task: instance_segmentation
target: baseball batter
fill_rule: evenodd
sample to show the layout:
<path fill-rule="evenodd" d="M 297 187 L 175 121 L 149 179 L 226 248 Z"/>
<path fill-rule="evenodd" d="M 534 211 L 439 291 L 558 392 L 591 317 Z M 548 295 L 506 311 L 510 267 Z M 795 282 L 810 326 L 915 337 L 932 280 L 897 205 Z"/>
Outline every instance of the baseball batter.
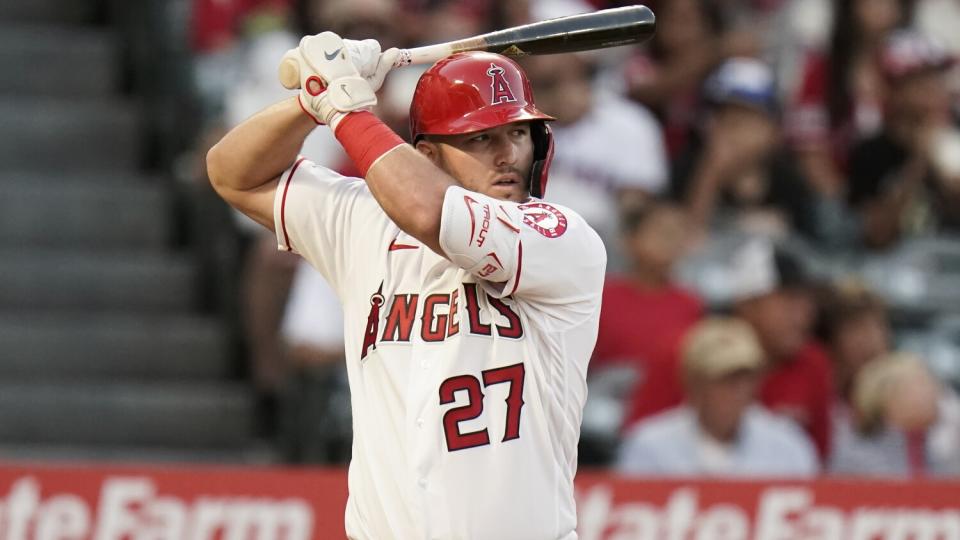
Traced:
<path fill-rule="evenodd" d="M 606 254 L 599 237 L 574 211 L 542 201 L 553 148 L 548 116 L 536 109 L 525 73 L 509 58 L 486 53 L 461 53 L 440 61 L 420 77 L 411 108 L 412 147 L 367 111 L 399 51 L 384 51 L 374 40 L 349 41 L 328 32 L 306 38 L 286 55 L 300 64 L 302 90 L 297 97 L 262 111 L 226 135 L 208 154 L 209 175 L 217 192 L 229 203 L 276 233 L 280 249 L 298 252 L 327 278 L 343 302 L 347 367 L 352 395 L 354 436 L 345 522 L 348 537 L 356 539 L 576 539 L 576 515 L 573 488 L 587 366 L 596 338 Z M 330 127 L 366 180 L 347 178 L 297 155 L 303 140 L 320 123 Z"/>

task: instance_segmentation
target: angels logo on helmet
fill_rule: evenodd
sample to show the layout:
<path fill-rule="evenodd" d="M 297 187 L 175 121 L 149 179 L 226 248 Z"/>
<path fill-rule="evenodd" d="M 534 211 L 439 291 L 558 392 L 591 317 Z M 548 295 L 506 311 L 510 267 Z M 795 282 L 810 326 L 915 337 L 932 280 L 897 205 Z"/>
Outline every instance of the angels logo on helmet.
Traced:
<path fill-rule="evenodd" d="M 486 72 L 491 79 L 491 88 L 492 90 L 491 105 L 495 105 L 501 103 L 508 103 L 518 101 L 510 87 L 509 83 L 504 76 L 505 69 L 491 62 L 489 67 Z"/>

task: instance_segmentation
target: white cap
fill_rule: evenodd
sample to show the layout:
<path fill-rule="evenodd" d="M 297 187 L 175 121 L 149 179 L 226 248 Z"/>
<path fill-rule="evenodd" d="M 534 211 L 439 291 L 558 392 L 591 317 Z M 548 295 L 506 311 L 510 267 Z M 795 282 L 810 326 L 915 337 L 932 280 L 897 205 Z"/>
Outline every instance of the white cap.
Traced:
<path fill-rule="evenodd" d="M 728 277 L 730 286 L 730 299 L 735 302 L 749 299 L 767 294 L 781 288 L 804 287 L 810 285 L 811 280 L 801 261 L 790 252 L 777 248 L 773 241 L 764 237 L 753 237 L 734 252 Z"/>
<path fill-rule="evenodd" d="M 778 284 L 774 259 L 774 245 L 766 238 L 753 238 L 735 252 L 730 270 L 731 297 L 735 300 L 742 300 L 766 294 L 775 290 Z"/>

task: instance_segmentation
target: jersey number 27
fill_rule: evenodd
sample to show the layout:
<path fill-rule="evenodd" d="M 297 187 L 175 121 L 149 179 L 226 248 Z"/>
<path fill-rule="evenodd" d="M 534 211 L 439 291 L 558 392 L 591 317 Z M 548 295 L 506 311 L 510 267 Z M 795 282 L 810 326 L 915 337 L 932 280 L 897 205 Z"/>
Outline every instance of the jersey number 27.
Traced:
<path fill-rule="evenodd" d="M 483 412 L 483 388 L 502 383 L 509 383 L 509 390 L 506 400 L 507 408 L 504 437 L 502 443 L 519 437 L 520 415 L 524 402 L 522 396 L 525 372 L 523 363 L 482 371 L 482 382 L 474 375 L 462 375 L 449 378 L 442 382 L 439 390 L 441 406 L 455 401 L 455 392 L 466 389 L 468 396 L 467 404 L 448 410 L 442 417 L 448 452 L 490 444 L 487 428 L 465 433 L 460 432 L 459 422 L 477 418 Z"/>

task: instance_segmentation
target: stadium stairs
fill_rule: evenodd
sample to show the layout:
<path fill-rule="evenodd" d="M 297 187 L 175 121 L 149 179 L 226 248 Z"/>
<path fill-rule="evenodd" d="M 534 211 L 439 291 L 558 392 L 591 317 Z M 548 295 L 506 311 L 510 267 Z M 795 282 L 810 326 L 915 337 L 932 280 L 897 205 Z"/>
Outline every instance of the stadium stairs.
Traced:
<path fill-rule="evenodd" d="M 236 374 L 228 329 L 201 304 L 201 268 L 196 253 L 174 241 L 178 225 L 174 184 L 159 174 L 146 173 L 143 97 L 122 88 L 122 31 L 101 0 L 5 0 L 0 3 L 0 435 L 0 459 L 104 459 L 126 461 L 248 461 L 256 454 L 254 396 Z"/>

